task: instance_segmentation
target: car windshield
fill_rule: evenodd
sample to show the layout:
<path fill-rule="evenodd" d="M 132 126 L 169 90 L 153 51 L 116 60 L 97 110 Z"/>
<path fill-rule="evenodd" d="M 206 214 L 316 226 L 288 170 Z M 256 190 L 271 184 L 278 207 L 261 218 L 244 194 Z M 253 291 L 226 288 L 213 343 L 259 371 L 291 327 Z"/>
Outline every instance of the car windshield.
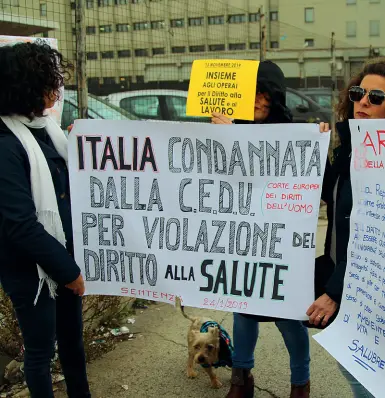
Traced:
<path fill-rule="evenodd" d="M 129 112 L 110 103 L 89 93 L 88 96 L 88 104 L 89 114 L 93 113 L 96 115 L 92 115 L 92 118 L 98 117 L 102 119 L 117 120 L 137 120 L 138 117 Z M 70 92 L 66 91 L 65 94 L 65 98 L 67 98 L 74 102 L 78 106 L 77 92 Z"/>
<path fill-rule="evenodd" d="M 317 102 L 320 106 L 328 108 L 331 108 L 332 106 L 332 100 L 331 95 L 325 94 L 315 94 L 311 96 L 312 99 Z"/>
<path fill-rule="evenodd" d="M 139 118 L 123 109 L 118 107 L 92 95 L 93 94 L 89 94 L 88 99 L 88 106 L 91 110 L 99 115 L 102 119 L 119 120 L 124 119 L 122 120 L 131 119 L 137 119 Z"/>

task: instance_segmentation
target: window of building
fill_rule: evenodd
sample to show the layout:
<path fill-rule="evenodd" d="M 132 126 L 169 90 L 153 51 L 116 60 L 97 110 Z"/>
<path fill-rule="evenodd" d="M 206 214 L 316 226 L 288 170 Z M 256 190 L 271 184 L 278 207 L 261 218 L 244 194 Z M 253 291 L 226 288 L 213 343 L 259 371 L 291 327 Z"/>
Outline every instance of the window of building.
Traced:
<path fill-rule="evenodd" d="M 4 9 L 8 7 L 20 7 L 20 5 L 19 0 L 0 0 L 0 9 Z"/>
<path fill-rule="evenodd" d="M 112 25 L 100 25 L 99 29 L 100 33 L 111 33 L 112 31 Z"/>
<path fill-rule="evenodd" d="M 190 46 L 189 49 L 190 52 L 204 52 L 205 50 L 205 45 L 192 45 L 194 46 Z"/>
<path fill-rule="evenodd" d="M 94 6 L 94 0 L 87 0 L 86 5 L 87 9 L 92 9 Z"/>
<path fill-rule="evenodd" d="M 119 80 L 122 84 L 127 84 L 132 83 L 132 77 L 130 76 L 121 76 L 120 75 Z"/>
<path fill-rule="evenodd" d="M 279 42 L 277 41 L 271 41 L 270 46 L 272 49 L 276 49 L 279 48 Z"/>
<path fill-rule="evenodd" d="M 184 19 L 172 19 L 170 22 L 171 27 L 175 28 L 179 28 L 184 27 Z"/>
<path fill-rule="evenodd" d="M 115 4 L 118 5 L 126 5 L 128 4 L 128 0 L 115 0 Z"/>
<path fill-rule="evenodd" d="M 211 25 L 217 25 L 224 24 L 224 17 L 223 15 L 221 16 L 212 16 L 208 17 L 208 24 Z"/>
<path fill-rule="evenodd" d="M 119 79 L 120 87 L 124 89 L 124 88 L 128 88 L 132 81 L 132 80 L 131 76 L 120 76 Z"/>
<path fill-rule="evenodd" d="M 103 84 L 106 85 L 115 85 L 116 83 L 115 77 L 104 77 L 103 80 Z"/>
<path fill-rule="evenodd" d="M 246 44 L 244 43 L 230 43 L 229 46 L 229 50 L 245 50 L 246 48 Z"/>
<path fill-rule="evenodd" d="M 99 78 L 97 77 L 91 77 L 87 79 L 89 87 L 90 86 L 98 86 L 99 84 Z"/>
<path fill-rule="evenodd" d="M 154 48 L 152 49 L 152 53 L 154 56 L 157 55 L 164 55 L 165 53 L 165 48 L 163 47 L 159 47 L 161 48 Z"/>
<path fill-rule="evenodd" d="M 86 29 L 86 34 L 88 35 L 92 35 L 96 34 L 96 27 L 94 26 L 87 26 Z"/>
<path fill-rule="evenodd" d="M 117 24 L 116 27 L 116 31 L 119 32 L 128 32 L 129 30 L 130 25 L 128 24 Z"/>
<path fill-rule="evenodd" d="M 260 17 L 259 13 L 249 13 L 249 22 L 256 22 L 260 21 Z"/>
<path fill-rule="evenodd" d="M 356 4 L 356 0 L 346 0 L 346 4 L 349 5 L 355 5 Z"/>
<path fill-rule="evenodd" d="M 171 48 L 172 52 L 173 53 L 175 54 L 180 53 L 185 53 L 186 51 L 186 47 L 184 46 L 175 46 Z"/>
<path fill-rule="evenodd" d="M 47 4 L 45 3 L 40 3 L 40 16 L 45 17 L 47 16 Z"/>
<path fill-rule="evenodd" d="M 315 18 L 314 17 L 314 8 L 312 7 L 310 8 L 305 8 L 305 21 L 306 23 L 310 23 L 314 22 Z"/>
<path fill-rule="evenodd" d="M 131 50 L 127 49 L 128 50 L 118 50 L 117 55 L 118 53 L 118 58 L 126 58 L 131 57 Z"/>
<path fill-rule="evenodd" d="M 357 32 L 357 25 L 356 21 L 347 21 L 346 24 L 346 37 L 356 37 Z"/>
<path fill-rule="evenodd" d="M 165 24 L 165 22 L 163 21 L 151 21 L 151 29 L 160 29 L 164 28 Z"/>
<path fill-rule="evenodd" d="M 224 51 L 225 49 L 225 45 L 223 44 L 215 44 L 213 45 L 209 45 L 209 51 Z"/>
<path fill-rule="evenodd" d="M 148 29 L 149 25 L 147 22 L 137 22 L 139 23 L 134 23 L 134 30 L 136 31 L 140 30 L 144 30 Z"/>
<path fill-rule="evenodd" d="M 315 44 L 314 39 L 305 39 L 304 43 L 306 47 L 314 47 Z"/>
<path fill-rule="evenodd" d="M 202 17 L 196 17 L 192 18 L 189 18 L 188 21 L 189 26 L 202 26 L 204 23 L 204 18 Z"/>
<path fill-rule="evenodd" d="M 229 15 L 228 18 L 228 23 L 242 23 L 246 22 L 246 15 L 244 14 L 235 14 L 233 15 Z"/>
<path fill-rule="evenodd" d="M 148 50 L 146 49 L 135 49 L 135 51 L 134 52 L 136 57 L 147 57 L 148 55 Z"/>
<path fill-rule="evenodd" d="M 98 57 L 97 52 L 87 52 L 86 56 L 87 60 L 97 60 Z"/>
<path fill-rule="evenodd" d="M 369 33 L 371 37 L 376 37 L 380 36 L 380 21 L 378 20 L 374 20 L 376 21 L 370 21 L 370 31 Z"/>
<path fill-rule="evenodd" d="M 112 4 L 112 0 L 98 0 L 98 6 L 100 7 L 111 6 Z"/>
<path fill-rule="evenodd" d="M 258 42 L 250 42 L 249 47 L 251 49 L 260 49 L 260 43 Z"/>
<path fill-rule="evenodd" d="M 270 21 L 278 21 L 278 11 L 271 11 L 270 14 Z"/>
<path fill-rule="evenodd" d="M 101 52 L 101 58 L 104 59 L 113 59 L 114 57 L 114 51 L 103 51 L 105 52 Z"/>
<path fill-rule="evenodd" d="M 72 34 L 75 35 L 76 35 L 76 28 L 72 28 Z M 45 31 L 44 33 L 46 33 Z M 44 37 L 44 36 L 43 35 L 43 37 Z"/>
<path fill-rule="evenodd" d="M 70 6 L 71 10 L 76 10 L 76 4 L 74 1 L 70 3 Z"/>

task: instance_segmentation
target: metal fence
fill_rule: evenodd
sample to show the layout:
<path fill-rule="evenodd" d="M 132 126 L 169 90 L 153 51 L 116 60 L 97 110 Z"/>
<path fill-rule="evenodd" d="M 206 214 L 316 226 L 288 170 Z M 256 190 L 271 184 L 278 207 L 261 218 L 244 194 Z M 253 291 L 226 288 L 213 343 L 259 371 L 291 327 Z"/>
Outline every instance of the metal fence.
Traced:
<path fill-rule="evenodd" d="M 265 8 L 252 0 L 28 0 L 0 0 L 0 35 L 27 36 L 57 39 L 59 50 L 76 65 L 74 76 L 66 88 L 67 101 L 65 105 L 64 124 L 70 123 L 79 112 L 80 117 L 86 117 L 86 101 L 88 97 L 88 112 L 91 117 L 99 111 L 108 114 L 124 113 L 122 117 L 155 118 L 172 108 L 175 117 L 182 115 L 185 103 L 181 92 L 170 95 L 161 102 L 158 90 L 188 90 L 191 63 L 198 58 L 274 59 L 283 69 L 287 77 L 288 86 L 294 88 L 343 86 L 353 69 L 362 64 L 362 55 L 341 72 L 339 65 L 344 62 L 344 54 L 336 51 L 340 48 L 351 49 L 349 44 L 332 39 L 331 32 L 315 34 L 279 20 L 277 11 Z M 147 89 L 146 96 L 132 98 L 118 94 Z M 315 45 L 318 51 L 309 52 Z M 290 38 L 290 47 L 284 46 Z M 334 74 L 330 63 L 334 61 Z"/>

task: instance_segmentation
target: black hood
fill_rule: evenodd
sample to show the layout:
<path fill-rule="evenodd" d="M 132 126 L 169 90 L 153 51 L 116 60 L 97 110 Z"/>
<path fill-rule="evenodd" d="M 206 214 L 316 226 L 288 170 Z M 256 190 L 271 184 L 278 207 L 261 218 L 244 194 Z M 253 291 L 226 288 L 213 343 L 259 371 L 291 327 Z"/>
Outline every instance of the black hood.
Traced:
<path fill-rule="evenodd" d="M 258 90 L 264 93 L 268 93 L 272 101 L 271 108 L 268 118 L 264 122 L 265 124 L 278 123 L 288 123 L 292 122 L 292 115 L 286 104 L 286 88 L 285 77 L 280 67 L 271 61 L 262 61 L 259 66 L 257 80 L 257 90 Z M 237 120 L 234 122 L 238 124 L 247 123 L 255 123 L 251 121 L 246 121 Z"/>

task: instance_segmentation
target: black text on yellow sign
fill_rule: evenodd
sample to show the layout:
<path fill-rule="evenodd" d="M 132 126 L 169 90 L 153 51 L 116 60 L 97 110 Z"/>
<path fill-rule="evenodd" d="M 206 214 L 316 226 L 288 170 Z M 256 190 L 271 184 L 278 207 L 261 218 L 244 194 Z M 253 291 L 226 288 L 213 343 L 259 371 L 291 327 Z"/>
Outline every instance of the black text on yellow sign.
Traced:
<path fill-rule="evenodd" d="M 188 96 L 186 114 L 189 116 L 201 116 L 210 117 L 213 112 L 217 112 L 234 119 L 250 120 L 254 120 L 254 108 L 259 61 L 243 60 L 194 60 L 192 67 Z"/>

